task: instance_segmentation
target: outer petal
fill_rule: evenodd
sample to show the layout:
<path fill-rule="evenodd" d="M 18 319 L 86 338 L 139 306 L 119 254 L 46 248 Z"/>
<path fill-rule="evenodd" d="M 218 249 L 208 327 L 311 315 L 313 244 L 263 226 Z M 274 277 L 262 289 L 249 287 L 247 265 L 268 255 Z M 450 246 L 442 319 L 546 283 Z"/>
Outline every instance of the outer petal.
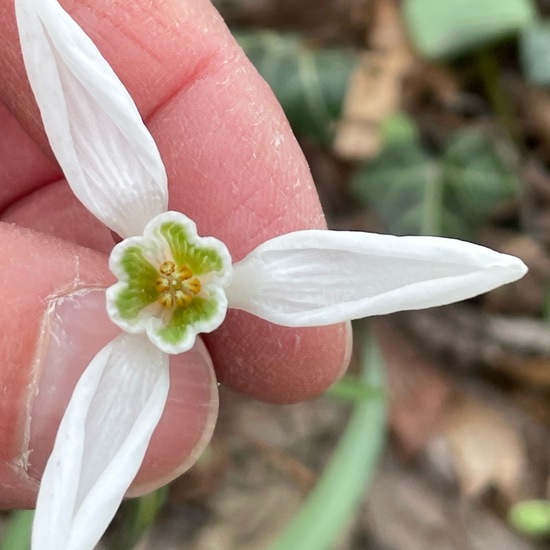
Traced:
<path fill-rule="evenodd" d="M 168 357 L 150 344 L 146 338 L 134 335 L 122 334 L 102 349 L 91 362 L 77 384 L 60 426 L 52 453 L 45 469 L 38 498 L 33 533 L 33 550 L 84 550 L 93 548 L 110 522 L 141 463 L 150 439 L 164 409 L 169 386 Z"/>
<path fill-rule="evenodd" d="M 226 290 L 230 307 L 241 309 L 275 323 L 288 326 L 319 326 L 352 319 L 404 310 L 420 309 L 447 304 L 472 297 L 518 279 L 528 270 L 519 259 L 476 245 L 456 240 L 432 237 L 400 237 L 367 233 L 311 230 L 290 233 L 265 242 L 234 267 L 232 284 Z"/>
<path fill-rule="evenodd" d="M 116 75 L 90 39 L 55 0 L 15 0 L 16 12 L 23 55 L 29 79 L 39 107 L 51 146 L 74 193 L 95 216 L 123 237 L 140 234 L 148 220 L 167 209 L 167 187 L 165 170 L 155 143 L 142 121 L 132 99 Z"/>

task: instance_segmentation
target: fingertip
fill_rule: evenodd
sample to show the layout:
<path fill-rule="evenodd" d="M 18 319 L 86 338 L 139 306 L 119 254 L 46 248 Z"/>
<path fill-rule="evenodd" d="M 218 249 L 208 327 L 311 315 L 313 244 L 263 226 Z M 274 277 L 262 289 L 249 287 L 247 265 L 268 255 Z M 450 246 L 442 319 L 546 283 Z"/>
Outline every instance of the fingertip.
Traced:
<path fill-rule="evenodd" d="M 217 369 L 218 380 L 233 390 L 263 401 L 282 404 L 298 402 L 318 396 L 342 376 L 349 363 L 352 343 L 350 322 L 322 327 L 297 329 L 273 325 L 244 312 L 230 310 L 225 323 L 214 333 L 204 336 Z"/>
<path fill-rule="evenodd" d="M 37 486 L 37 479 L 32 470 L 32 465 L 40 461 L 38 452 L 33 454 L 34 446 L 31 442 L 33 411 L 43 361 L 39 342 L 44 342 L 47 332 L 48 312 L 54 312 L 55 308 L 50 309 L 56 298 L 87 287 L 107 286 L 111 280 L 104 257 L 98 253 L 36 233 L 7 224 L 0 223 L 0 246 L 2 253 L 0 264 L 0 323 L 2 327 L 0 338 L 0 354 L 3 360 L 0 364 L 0 385 L 3 389 L 3 396 L 0 402 L 0 506 L 32 506 Z"/>
<path fill-rule="evenodd" d="M 59 423 L 77 380 L 96 353 L 120 331 L 108 318 L 105 308 L 104 288 L 112 281 L 105 257 L 93 251 L 6 224 L 0 224 L 0 242 L 3 252 L 3 260 L 0 264 L 0 300 L 4 307 L 0 312 L 3 328 L 0 338 L 0 351 L 4 359 L 0 366 L 0 387 L 5 389 L 0 403 L 0 507 L 33 507 L 42 473 L 51 451 Z M 211 435 L 217 412 L 217 389 L 211 361 L 202 343 L 198 343 L 193 351 L 175 358 L 171 366 L 172 385 L 166 411 L 137 480 L 138 484 L 161 484 L 187 467 L 197 458 Z"/>
<path fill-rule="evenodd" d="M 30 462 L 28 471 L 34 478 L 40 478 L 52 450 L 58 427 L 77 381 L 97 352 L 121 331 L 108 318 L 105 306 L 105 289 L 88 289 L 57 298 L 47 311 L 43 324 L 43 335 L 37 355 L 41 364 L 36 367 L 40 372 L 37 394 L 33 402 L 30 430 Z M 193 464 L 206 445 L 213 431 L 218 408 L 217 387 L 211 360 L 203 343 L 198 339 L 195 347 L 187 353 L 171 357 L 170 370 L 170 388 L 166 405 L 130 494 L 134 496 L 147 492 L 168 482 Z"/>

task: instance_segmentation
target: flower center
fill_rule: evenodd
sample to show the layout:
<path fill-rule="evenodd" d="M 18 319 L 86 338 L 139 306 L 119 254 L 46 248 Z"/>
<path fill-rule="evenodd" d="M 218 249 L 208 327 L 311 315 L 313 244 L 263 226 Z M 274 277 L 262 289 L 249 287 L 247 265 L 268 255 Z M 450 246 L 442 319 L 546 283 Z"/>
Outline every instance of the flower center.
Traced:
<path fill-rule="evenodd" d="M 191 269 L 187 265 L 178 266 L 172 261 L 164 261 L 159 268 L 160 275 L 157 279 L 155 285 L 156 289 L 159 293 L 158 301 L 163 308 L 167 309 L 171 309 L 176 306 L 185 307 L 191 303 L 194 296 L 198 294 L 201 290 L 201 284 L 198 278 L 193 276 Z"/>

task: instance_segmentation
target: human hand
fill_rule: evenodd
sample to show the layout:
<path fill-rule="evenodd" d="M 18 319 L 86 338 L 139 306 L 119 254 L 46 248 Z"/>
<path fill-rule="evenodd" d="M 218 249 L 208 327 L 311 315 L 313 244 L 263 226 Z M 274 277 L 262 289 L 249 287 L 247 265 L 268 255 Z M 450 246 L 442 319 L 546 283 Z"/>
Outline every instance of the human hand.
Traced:
<path fill-rule="evenodd" d="M 158 1 L 154 6 L 133 0 L 120 0 L 116 3 L 78 0 L 64 5 L 110 62 L 136 102 L 159 147 L 169 176 L 170 208 L 184 212 L 196 221 L 201 233 L 222 238 L 236 260 L 272 236 L 297 229 L 323 226 L 323 219 L 305 161 L 270 91 L 247 61 L 208 1 Z M 98 350 L 118 332 L 105 313 L 103 291 L 95 290 L 113 283 L 105 257 L 114 243 L 110 231 L 93 218 L 72 196 L 51 154 L 23 68 L 11 0 L 0 0 L 0 69 L 4 77 L 0 84 L 0 150 L 2 219 L 17 225 L 1 224 L 0 233 L 3 261 L 0 266 L 3 333 L 0 348 L 4 361 L 0 366 L 0 480 L 0 506 L 32 506 L 41 472 L 50 453 L 57 426 L 78 377 Z M 230 387 L 266 401 L 291 402 L 318 394 L 335 380 L 346 364 L 349 351 L 349 333 L 344 325 L 298 330 L 272 325 L 241 312 L 230 311 L 223 326 L 204 338 L 219 380 Z M 206 347 L 199 343 L 191 352 L 172 358 L 170 399 L 136 482 L 138 492 L 155 486 L 189 465 L 207 442 L 217 411 L 216 385 Z M 22 227 L 38 230 L 45 234 L 27 232 Z"/>

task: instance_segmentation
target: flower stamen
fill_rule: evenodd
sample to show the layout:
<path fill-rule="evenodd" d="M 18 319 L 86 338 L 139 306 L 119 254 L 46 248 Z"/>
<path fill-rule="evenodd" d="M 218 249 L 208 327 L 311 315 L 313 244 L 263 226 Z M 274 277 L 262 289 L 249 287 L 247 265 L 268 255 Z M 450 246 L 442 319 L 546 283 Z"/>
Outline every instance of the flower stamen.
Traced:
<path fill-rule="evenodd" d="M 198 278 L 193 276 L 191 269 L 187 265 L 178 266 L 172 261 L 165 261 L 160 265 L 159 270 L 161 276 L 156 279 L 155 287 L 159 294 L 158 302 L 165 309 L 172 309 L 174 306 L 185 307 L 189 306 L 194 296 L 200 293 L 201 289 L 201 284 Z"/>
<path fill-rule="evenodd" d="M 176 266 L 174 262 L 170 261 L 165 261 L 160 265 L 159 269 L 160 273 L 167 276 L 171 275 L 175 270 Z"/>

